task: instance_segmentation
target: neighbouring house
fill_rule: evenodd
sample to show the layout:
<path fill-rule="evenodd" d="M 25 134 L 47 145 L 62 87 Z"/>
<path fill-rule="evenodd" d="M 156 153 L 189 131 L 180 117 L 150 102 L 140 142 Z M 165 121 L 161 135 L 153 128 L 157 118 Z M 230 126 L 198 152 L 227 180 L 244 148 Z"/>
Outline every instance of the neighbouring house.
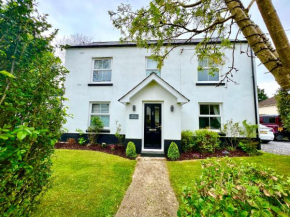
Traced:
<path fill-rule="evenodd" d="M 267 99 L 260 102 L 259 103 L 259 115 L 278 115 L 279 113 L 278 114 L 277 103 L 275 97 L 275 96 L 272 97 Z"/>
<path fill-rule="evenodd" d="M 134 42 L 96 42 L 84 45 L 72 46 L 66 50 L 66 67 L 70 72 L 65 81 L 68 111 L 74 117 L 68 118 L 65 128 L 69 131 L 62 136 L 62 140 L 78 136 L 76 129 L 85 130 L 90 126 L 92 116 L 99 116 L 104 124 L 104 128 L 98 138 L 98 142 L 115 143 L 116 121 L 121 125 L 121 134 L 125 135 L 125 145 L 130 141 L 134 142 L 138 153 L 166 153 L 172 140 L 181 148 L 181 130 L 187 130 L 208 129 L 218 131 L 223 123 L 231 119 L 235 122 L 246 120 L 252 123 L 258 123 L 257 103 L 254 60 L 241 52 L 248 49 L 247 41 L 241 41 L 236 45 L 235 60 L 235 65 L 239 70 L 232 79 L 237 82 L 220 82 L 223 75 L 227 72 L 232 63 L 232 50 L 225 50 L 226 64 L 218 69 L 218 73 L 213 76 L 209 74 L 209 64 L 207 59 L 200 61 L 194 50 L 200 40 L 192 40 L 186 43 L 184 39 L 174 40 L 173 45 L 181 45 L 177 49 L 173 50 L 165 61 L 162 69 L 158 71 L 156 62 L 148 57 L 152 54 L 145 49 L 139 49 Z M 202 66 L 203 70 L 198 72 L 198 66 Z M 153 40 L 148 43 L 155 43 Z"/>

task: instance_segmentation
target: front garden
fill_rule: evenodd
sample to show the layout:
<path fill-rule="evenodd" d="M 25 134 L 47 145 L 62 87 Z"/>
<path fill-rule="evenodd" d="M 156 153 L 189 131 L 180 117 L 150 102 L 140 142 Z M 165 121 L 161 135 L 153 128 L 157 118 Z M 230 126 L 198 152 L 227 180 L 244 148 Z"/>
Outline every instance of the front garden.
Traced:
<path fill-rule="evenodd" d="M 48 190 L 38 208 L 33 214 L 33 216 L 113 216 L 117 211 L 127 189 L 131 182 L 133 173 L 135 167 L 136 161 L 132 161 L 112 155 L 98 152 L 75 150 L 56 150 L 53 159 L 53 171 L 54 169 L 53 177 L 52 188 Z"/>
<path fill-rule="evenodd" d="M 223 216 L 251 216 L 251 212 L 255 211 L 257 216 L 288 216 L 290 213 L 290 179 L 286 177 L 290 177 L 290 156 L 285 156 L 266 153 L 256 156 L 231 158 L 231 160 L 224 158 L 221 159 L 213 158 L 204 162 L 204 160 L 176 161 L 167 162 L 170 176 L 170 181 L 180 204 L 180 216 L 193 215 L 204 212 L 205 216 L 211 215 L 213 210 L 216 214 L 220 211 Z M 236 195 L 244 194 L 248 197 L 241 198 Z M 268 170 L 262 167 L 271 168 L 274 172 Z M 220 210 L 214 210 L 213 207 L 219 207 Z M 241 212 L 244 210 L 249 210 L 246 212 Z M 256 165 L 249 164 L 254 162 Z M 193 204 L 194 200 L 197 203 Z M 221 162 L 217 163 L 220 159 Z M 204 201 L 207 205 L 203 204 Z"/>

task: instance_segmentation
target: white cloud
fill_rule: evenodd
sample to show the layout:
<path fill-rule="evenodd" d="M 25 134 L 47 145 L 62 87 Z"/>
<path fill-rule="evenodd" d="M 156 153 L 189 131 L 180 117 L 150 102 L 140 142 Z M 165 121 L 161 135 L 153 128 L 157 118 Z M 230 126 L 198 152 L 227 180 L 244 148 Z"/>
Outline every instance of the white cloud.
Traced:
<path fill-rule="evenodd" d="M 267 82 L 261 82 L 258 84 L 259 88 L 264 89 L 265 89 L 265 91 L 268 96 L 269 97 L 270 97 L 274 96 L 279 88 L 279 86 L 276 81 L 271 81 Z"/>

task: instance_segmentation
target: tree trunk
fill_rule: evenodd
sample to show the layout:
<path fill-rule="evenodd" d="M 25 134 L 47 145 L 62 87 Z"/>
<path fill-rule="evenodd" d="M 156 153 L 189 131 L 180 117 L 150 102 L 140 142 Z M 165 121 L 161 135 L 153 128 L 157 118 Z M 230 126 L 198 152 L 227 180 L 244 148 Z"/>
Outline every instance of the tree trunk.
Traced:
<path fill-rule="evenodd" d="M 286 89 L 290 89 L 290 67 L 286 67 L 290 63 L 290 53 L 286 54 L 284 53 L 286 49 L 284 45 L 289 45 L 288 40 L 284 41 L 283 38 L 278 40 L 279 47 L 277 47 L 277 52 L 273 50 L 271 45 L 267 39 L 263 33 L 262 35 L 260 29 L 254 22 L 250 20 L 248 13 L 246 13 L 245 9 L 240 1 L 225 0 L 228 9 L 234 17 L 234 19 L 251 47 L 255 54 L 265 66 L 273 75 L 278 83 L 281 87 Z M 278 22 L 277 19 L 279 20 L 279 23 L 276 23 L 278 29 L 280 22 L 279 17 L 275 17 L 272 21 L 272 17 L 267 17 L 267 20 L 264 19 L 265 23 L 270 21 L 269 25 L 273 27 L 273 22 Z M 263 0 L 261 4 L 264 4 L 265 1 L 270 2 L 271 4 L 268 4 L 267 9 L 273 15 L 275 10 L 272 4 L 270 0 Z M 283 64 L 285 60 L 282 61 L 280 54 L 282 52 L 284 56 L 289 57 L 289 60 L 287 64 Z M 263 6 L 263 12 L 266 13 Z M 278 48 L 280 49 L 278 52 Z"/>

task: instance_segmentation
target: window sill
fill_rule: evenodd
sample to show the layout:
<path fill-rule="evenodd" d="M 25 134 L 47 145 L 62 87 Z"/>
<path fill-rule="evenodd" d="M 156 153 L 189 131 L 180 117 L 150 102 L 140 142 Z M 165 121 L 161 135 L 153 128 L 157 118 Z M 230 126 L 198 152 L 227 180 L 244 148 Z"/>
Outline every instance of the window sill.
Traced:
<path fill-rule="evenodd" d="M 225 83 L 221 83 L 217 82 L 215 83 L 207 82 L 203 82 L 201 83 L 196 83 L 196 86 L 225 86 Z"/>
<path fill-rule="evenodd" d="M 88 86 L 113 86 L 113 83 L 89 83 Z"/>
<path fill-rule="evenodd" d="M 102 129 L 101 131 L 100 129 L 100 133 L 110 133 L 110 129 Z M 87 129 L 86 132 L 89 132 Z"/>

